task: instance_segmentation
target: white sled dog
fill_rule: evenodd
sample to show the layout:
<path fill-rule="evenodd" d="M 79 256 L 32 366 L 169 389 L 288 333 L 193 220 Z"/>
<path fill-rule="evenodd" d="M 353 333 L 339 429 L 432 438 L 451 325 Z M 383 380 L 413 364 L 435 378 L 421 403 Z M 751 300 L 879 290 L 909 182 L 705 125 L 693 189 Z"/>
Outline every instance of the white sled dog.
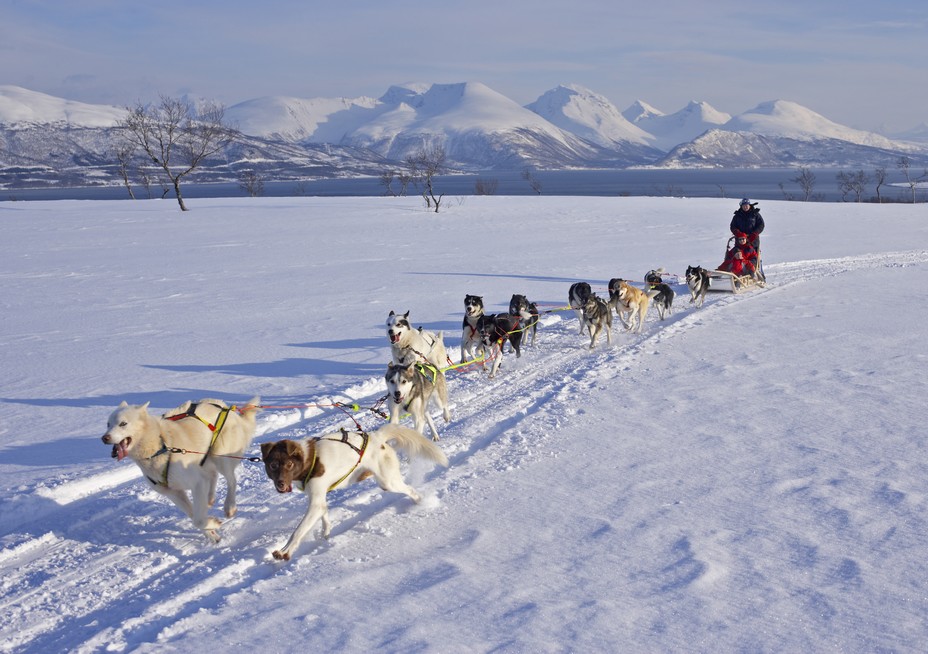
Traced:
<path fill-rule="evenodd" d="M 447 366 L 448 361 L 442 332 L 435 333 L 422 328 L 414 329 L 408 319 L 409 311 L 404 314 L 400 315 L 391 310 L 386 322 L 387 334 L 390 341 L 392 358 L 394 363 L 399 364 L 422 362 L 429 363 L 441 371 Z"/>
<path fill-rule="evenodd" d="M 461 358 L 461 363 L 486 355 L 478 328 L 478 321 L 484 314 L 484 306 L 482 296 L 467 294 L 464 301 L 465 311 L 462 323 Z"/>
<path fill-rule="evenodd" d="M 702 306 L 709 288 L 710 282 L 709 272 L 705 268 L 697 266 L 688 266 L 687 269 L 685 279 L 691 294 L 691 304 L 695 304 L 697 308 Z"/>
<path fill-rule="evenodd" d="M 430 399 L 434 398 L 442 412 L 445 422 L 449 422 L 451 418 L 448 402 L 447 385 L 444 375 L 440 374 L 432 365 L 420 363 L 396 365 L 391 362 L 388 366 L 385 376 L 388 393 L 388 403 L 390 411 L 390 424 L 399 424 L 400 409 L 410 412 L 414 419 L 416 430 L 423 435 L 426 421 L 432 433 L 432 441 L 439 441 L 439 435 L 434 421 L 428 412 Z"/>
<path fill-rule="evenodd" d="M 254 396 L 241 410 L 214 399 L 204 399 L 194 403 L 188 402 L 160 417 L 152 416 L 147 411 L 149 404 L 130 406 L 125 401 L 109 416 L 107 431 L 101 440 L 112 447 L 112 457 L 118 460 L 129 457 L 137 464 L 154 489 L 172 501 L 214 542 L 221 540 L 217 530 L 221 523 L 219 519 L 207 515 L 209 507 L 214 503 L 218 476 L 223 475 L 227 487 L 223 513 L 227 518 L 236 514 L 236 469 L 255 434 L 255 419 L 260 399 Z"/>
<path fill-rule="evenodd" d="M 301 441 L 285 440 L 261 444 L 261 449 L 266 473 L 279 493 L 290 493 L 295 483 L 309 498 L 309 503 L 305 514 L 283 548 L 273 551 L 273 558 L 280 560 L 288 560 L 309 531 L 321 518 L 323 527 L 323 537 L 328 538 L 331 528 L 326 497 L 328 491 L 347 486 L 373 476 L 384 491 L 404 493 L 417 503 L 422 499 L 415 489 L 406 484 L 401 474 L 397 454 L 388 442 L 392 441 L 410 457 L 423 457 L 447 468 L 448 461 L 441 449 L 414 430 L 398 425 L 388 424 L 371 433 L 344 430 Z"/>
<path fill-rule="evenodd" d="M 585 303 L 582 310 L 583 316 L 583 324 L 589 328 L 591 342 L 590 349 L 594 349 L 600 332 L 605 331 L 607 340 L 607 344 L 611 344 L 612 318 L 612 311 L 608 303 L 596 295 L 592 294 Z"/>

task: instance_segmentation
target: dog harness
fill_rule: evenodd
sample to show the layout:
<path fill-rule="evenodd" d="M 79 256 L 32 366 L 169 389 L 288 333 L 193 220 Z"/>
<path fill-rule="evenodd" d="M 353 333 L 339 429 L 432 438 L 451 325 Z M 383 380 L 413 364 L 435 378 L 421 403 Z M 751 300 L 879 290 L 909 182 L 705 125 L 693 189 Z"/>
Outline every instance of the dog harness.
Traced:
<path fill-rule="evenodd" d="M 341 438 L 331 438 L 317 437 L 312 439 L 314 443 L 322 440 L 326 440 L 343 443 L 355 451 L 358 455 L 358 460 L 351 469 L 329 487 L 327 492 L 332 491 L 355 471 L 363 458 L 365 452 L 369 443 L 369 433 L 362 431 L 355 431 L 350 433 L 359 435 L 362 438 L 360 447 L 355 445 L 348 440 L 349 433 L 345 428 L 341 428 Z M 313 459 L 308 472 L 302 481 L 304 489 L 306 488 L 310 480 L 316 463 L 317 457 L 315 448 L 313 448 Z"/>
<path fill-rule="evenodd" d="M 210 404 L 221 410 L 214 425 L 196 413 L 199 403 L 191 403 L 186 412 L 163 418 L 167 420 L 176 421 L 190 417 L 195 418 L 204 424 L 213 434 L 208 448 L 200 462 L 200 466 L 204 465 L 213 448 L 224 425 L 230 411 L 236 410 L 236 406 L 226 407 L 216 404 Z"/>

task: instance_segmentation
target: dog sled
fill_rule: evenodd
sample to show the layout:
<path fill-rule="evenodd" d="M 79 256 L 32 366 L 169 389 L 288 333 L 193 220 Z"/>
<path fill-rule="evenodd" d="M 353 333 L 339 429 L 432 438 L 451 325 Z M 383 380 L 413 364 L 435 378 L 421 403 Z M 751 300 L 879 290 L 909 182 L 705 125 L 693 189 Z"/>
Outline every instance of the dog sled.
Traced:
<path fill-rule="evenodd" d="M 726 271 L 718 270 L 709 270 L 709 292 L 721 292 L 740 293 L 766 286 L 761 261 L 761 252 L 758 241 L 756 265 L 755 273 L 739 275 Z M 725 251 L 725 257 L 735 244 L 735 237 L 733 236 L 728 239 Z"/>

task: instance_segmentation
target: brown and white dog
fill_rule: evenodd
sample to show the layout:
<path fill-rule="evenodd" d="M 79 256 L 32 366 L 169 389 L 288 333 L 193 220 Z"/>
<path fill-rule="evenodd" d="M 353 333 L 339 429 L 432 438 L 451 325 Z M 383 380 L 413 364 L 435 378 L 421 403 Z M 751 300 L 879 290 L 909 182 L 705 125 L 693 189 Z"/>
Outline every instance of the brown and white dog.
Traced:
<path fill-rule="evenodd" d="M 169 499 L 186 514 L 205 535 L 216 543 L 221 539 L 218 533 L 220 520 L 207 514 L 215 499 L 218 474 L 226 479 L 225 516 L 232 517 L 236 512 L 236 469 L 255 434 L 255 418 L 260 400 L 255 396 L 240 411 L 216 399 L 204 399 L 194 403 L 188 402 L 160 417 L 150 415 L 147 410 L 149 403 L 132 406 L 123 401 L 109 417 L 107 431 L 101 440 L 112 447 L 112 457 L 118 460 L 128 457 L 136 463 L 155 490 Z"/>
<path fill-rule="evenodd" d="M 645 319 L 648 311 L 650 300 L 647 293 L 633 286 L 623 279 L 614 278 L 609 282 L 610 304 L 614 307 L 616 312 L 627 331 L 633 331 L 637 329 L 638 334 L 642 332 Z"/>
<path fill-rule="evenodd" d="M 398 425 L 388 424 L 373 432 L 339 431 L 302 441 L 284 440 L 262 444 L 261 449 L 266 473 L 279 493 L 290 493 L 295 485 L 307 495 L 309 503 L 305 514 L 283 548 L 273 551 L 273 558 L 280 560 L 289 560 L 296 549 L 307 534 L 321 518 L 323 528 L 322 537 L 328 538 L 331 530 L 326 494 L 336 488 L 345 487 L 373 476 L 382 490 L 405 494 L 417 503 L 422 499 L 419 493 L 405 482 L 400 471 L 398 458 L 391 441 L 411 458 L 422 457 L 447 468 L 448 459 L 441 449 L 414 430 Z"/>

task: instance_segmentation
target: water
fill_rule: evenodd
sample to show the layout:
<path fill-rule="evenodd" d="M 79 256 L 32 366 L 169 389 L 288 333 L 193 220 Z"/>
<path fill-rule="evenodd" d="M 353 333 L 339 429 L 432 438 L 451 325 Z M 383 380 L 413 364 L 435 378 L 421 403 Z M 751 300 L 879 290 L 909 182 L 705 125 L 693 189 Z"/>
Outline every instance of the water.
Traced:
<path fill-rule="evenodd" d="M 624 170 L 540 171 L 533 173 L 543 195 L 590 196 L 649 196 L 749 198 L 753 200 L 776 199 L 802 199 L 803 194 L 798 184 L 789 180 L 798 177 L 798 169 L 764 169 Z M 387 194 L 378 177 L 365 178 L 275 182 L 265 182 L 264 197 L 313 196 L 329 197 L 348 196 L 379 196 Z M 535 192 L 519 171 L 488 171 L 480 174 L 439 176 L 434 179 L 436 195 L 454 196 L 474 195 L 477 180 L 496 185 L 495 195 L 534 195 Z M 129 195 L 123 186 L 43 189 L 0 189 L 0 200 L 127 199 Z M 246 195 L 238 183 L 182 184 L 181 188 L 185 198 L 240 197 Z M 813 195 L 821 201 L 838 201 L 842 199 L 836 180 L 839 169 L 813 169 L 816 177 Z M 905 200 L 907 189 L 885 186 L 880 190 L 885 200 Z M 888 183 L 902 183 L 902 176 L 896 170 L 887 170 Z M 875 197 L 875 188 L 873 182 L 867 187 L 864 199 Z M 137 198 L 147 198 L 147 193 L 143 188 L 133 188 Z M 410 186 L 406 194 L 416 195 L 422 192 Z M 399 191 L 399 185 L 394 183 L 394 190 Z M 854 201 L 851 194 L 846 200 Z"/>

